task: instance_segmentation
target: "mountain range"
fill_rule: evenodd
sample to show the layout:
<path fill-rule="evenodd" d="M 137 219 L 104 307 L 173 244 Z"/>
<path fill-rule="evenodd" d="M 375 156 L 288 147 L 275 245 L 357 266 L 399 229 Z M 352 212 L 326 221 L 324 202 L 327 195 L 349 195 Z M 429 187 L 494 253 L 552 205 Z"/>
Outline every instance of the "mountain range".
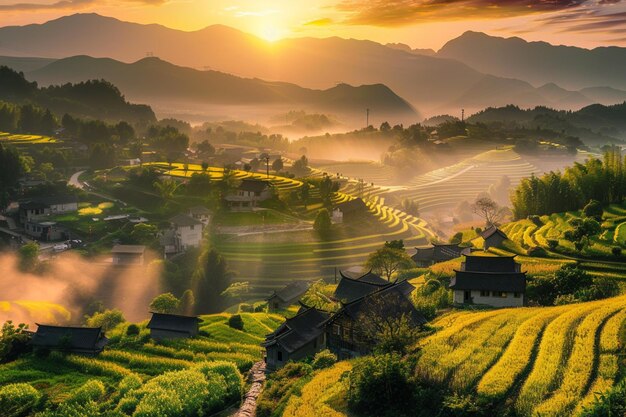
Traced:
<path fill-rule="evenodd" d="M 470 32 L 447 43 L 440 51 L 416 50 L 401 44 L 384 45 L 371 41 L 337 38 L 293 38 L 271 43 L 229 27 L 216 25 L 192 32 L 179 31 L 155 24 L 145 25 L 125 22 L 95 14 L 76 14 L 41 24 L 0 28 L 0 55 L 47 58 L 19 60 L 11 57 L 13 67 L 24 71 L 28 77 L 44 83 L 82 80 L 95 76 L 114 77 L 113 73 L 86 65 L 77 68 L 72 60 L 56 68 L 50 60 L 82 55 L 118 60 L 116 68 L 124 73 L 111 80 L 131 97 L 149 97 L 125 80 L 128 72 L 134 72 L 140 67 L 147 71 L 160 71 L 172 64 L 166 72 L 192 75 L 190 80 L 173 79 L 172 83 L 182 85 L 191 98 L 207 97 L 212 93 L 201 85 L 209 78 L 218 78 L 218 72 L 248 78 L 268 80 L 258 91 L 273 90 L 283 83 L 293 83 L 308 89 L 332 89 L 337 85 L 378 85 L 376 94 L 393 92 L 403 98 L 424 115 L 447 113 L 458 114 L 463 107 L 468 113 L 486 107 L 514 104 L 524 107 L 544 105 L 560 109 L 577 109 L 592 103 L 614 104 L 626 100 L 626 71 L 620 71 L 626 63 L 626 48 L 574 49 L 541 43 L 529 43 L 517 38 L 505 39 Z M 615 63 L 612 69 L 585 64 L 592 61 Z M 158 78 L 153 72 L 144 74 L 149 81 Z M 146 54 L 161 59 L 144 61 Z M 522 65 L 514 64 L 526 57 L 529 62 Z M 173 89 L 167 85 L 159 84 L 157 89 Z M 129 63 L 130 67 L 121 70 L 121 62 Z M 70 65 L 67 73 L 58 68 Z M 573 58 L 559 60 L 565 54 Z M 599 54 L 609 54 L 600 61 Z M 281 87 L 292 92 L 296 88 Z M 5 58 L 0 58 L 0 64 L 6 63 Z M 556 58 L 549 58 L 553 50 Z M 72 59 L 86 61 L 84 57 Z"/>

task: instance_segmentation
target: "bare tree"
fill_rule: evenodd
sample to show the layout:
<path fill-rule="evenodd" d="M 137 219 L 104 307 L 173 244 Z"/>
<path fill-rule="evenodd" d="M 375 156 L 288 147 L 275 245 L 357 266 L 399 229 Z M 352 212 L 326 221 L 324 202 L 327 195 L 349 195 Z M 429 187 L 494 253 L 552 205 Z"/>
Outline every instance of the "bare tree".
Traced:
<path fill-rule="evenodd" d="M 476 200 L 472 206 L 472 209 L 474 213 L 484 219 L 487 226 L 496 225 L 503 220 L 507 212 L 506 208 L 500 207 L 494 200 L 487 196 L 483 196 L 476 199 Z"/>

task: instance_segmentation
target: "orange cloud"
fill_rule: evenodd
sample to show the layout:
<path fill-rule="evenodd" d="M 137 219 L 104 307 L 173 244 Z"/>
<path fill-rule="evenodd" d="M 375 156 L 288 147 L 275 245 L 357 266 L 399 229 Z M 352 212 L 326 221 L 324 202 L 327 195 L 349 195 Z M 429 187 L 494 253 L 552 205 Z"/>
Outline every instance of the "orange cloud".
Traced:
<path fill-rule="evenodd" d="M 344 0 L 334 7 L 347 15 L 343 23 L 361 25 L 388 26 L 402 26 L 435 21 L 477 19 L 487 18 L 492 19 L 505 18 L 540 13 L 545 13 L 577 9 L 583 6 L 592 6 L 601 7 L 605 5 L 613 5 L 620 2 L 620 0 L 513 0 L 500 1 L 488 0 L 395 0 L 391 1 L 383 0 Z"/>

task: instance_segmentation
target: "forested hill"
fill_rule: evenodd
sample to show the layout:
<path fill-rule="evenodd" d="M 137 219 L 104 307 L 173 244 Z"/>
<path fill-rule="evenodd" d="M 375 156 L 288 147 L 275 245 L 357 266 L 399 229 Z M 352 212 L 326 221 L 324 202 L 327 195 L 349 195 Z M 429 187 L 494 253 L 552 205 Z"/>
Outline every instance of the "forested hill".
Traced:
<path fill-rule="evenodd" d="M 523 109 L 517 106 L 491 107 L 477 113 L 468 118 L 469 123 L 494 123 L 515 124 L 530 128 L 539 128 L 565 132 L 579 137 L 586 142 L 602 141 L 609 142 L 611 138 L 622 140 L 626 140 L 626 101 L 625 103 L 608 106 L 596 104 L 585 107 L 577 111 L 560 111 L 545 107 L 536 107 L 532 109 Z"/>
<path fill-rule="evenodd" d="M 150 106 L 129 103 L 115 85 L 103 80 L 92 80 L 73 84 L 69 83 L 62 85 L 39 88 L 37 83 L 26 80 L 23 74 L 15 71 L 5 66 L 0 66 L 0 99 L 18 104 L 31 103 L 47 108 L 54 113 L 60 116 L 67 113 L 80 117 L 96 118 L 107 121 L 151 122 L 157 120 Z"/>

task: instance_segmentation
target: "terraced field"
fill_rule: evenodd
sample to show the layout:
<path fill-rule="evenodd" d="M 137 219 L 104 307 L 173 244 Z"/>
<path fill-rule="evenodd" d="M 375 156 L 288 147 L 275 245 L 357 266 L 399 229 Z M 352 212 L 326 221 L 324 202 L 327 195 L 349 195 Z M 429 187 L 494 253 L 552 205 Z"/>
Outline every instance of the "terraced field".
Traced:
<path fill-rule="evenodd" d="M 185 164 L 179 163 L 174 163 L 170 165 L 166 162 L 155 162 L 144 164 L 146 166 L 151 166 L 161 170 L 164 175 L 180 178 L 187 178 L 196 173 L 205 173 L 209 175 L 211 179 L 216 181 L 222 179 L 224 174 L 224 169 L 217 167 L 210 167 L 206 170 L 203 170 L 201 165 L 195 164 L 188 164 L 185 170 Z M 242 179 L 249 178 L 269 181 L 279 191 L 291 191 L 296 190 L 302 186 L 302 182 L 297 180 L 279 176 L 271 175 L 268 176 L 264 174 L 244 171 L 240 170 L 230 170 L 236 179 Z"/>
<path fill-rule="evenodd" d="M 506 176 L 510 179 L 512 186 L 516 186 L 522 179 L 534 173 L 540 173 L 540 169 L 522 157 L 510 148 L 491 150 L 477 155 L 460 163 L 415 177 L 405 189 L 390 192 L 389 195 L 401 200 L 407 198 L 417 201 L 422 212 L 434 211 L 446 208 L 451 210 L 462 200 L 473 201 L 479 193 L 487 191 L 490 185 L 496 182 L 499 178 Z"/>
<path fill-rule="evenodd" d="M 29 301 L 23 300 L 21 301 L 0 301 L 0 323 L 9 320 L 20 321 L 28 323 L 41 322 L 63 322 L 71 319 L 71 314 L 67 309 L 60 305 L 52 303 L 39 301 Z"/>
<path fill-rule="evenodd" d="M 506 224 L 501 228 L 512 242 L 508 249 L 519 254 L 523 254 L 537 247 L 545 249 L 556 257 L 570 258 L 596 258 L 602 261 L 586 260 L 582 259 L 581 266 L 593 275 L 602 275 L 620 279 L 626 279 L 626 265 L 612 253 L 612 249 L 617 246 L 626 247 L 626 242 L 621 240 L 626 228 L 626 208 L 622 205 L 613 205 L 606 209 L 603 218 L 601 234 L 589 238 L 589 244 L 580 253 L 574 248 L 574 243 L 563 236 L 565 232 L 573 229 L 569 222 L 573 219 L 581 219 L 581 212 L 560 213 L 539 217 L 538 222 L 525 219 Z M 554 249 L 550 249 L 548 243 L 551 239 L 558 241 L 558 246 Z"/>
<path fill-rule="evenodd" d="M 73 414 L 61 415 L 103 415 L 93 410 L 116 410 L 118 415 L 175 415 L 166 406 L 160 413 L 133 413 L 135 408 L 149 407 L 140 400 L 144 394 L 150 397 L 149 391 L 164 389 L 167 393 L 159 393 L 173 402 L 182 401 L 185 408 L 185 395 L 193 395 L 198 376 L 188 372 L 199 372 L 208 379 L 208 391 L 204 391 L 201 398 L 186 398 L 190 402 L 195 403 L 209 399 L 212 413 L 232 404 L 240 398 L 242 386 L 241 374 L 249 369 L 253 363 L 261 359 L 261 348 L 258 344 L 285 319 L 281 316 L 262 313 L 241 313 L 244 324 L 243 331 L 228 327 L 227 321 L 230 315 L 224 314 L 201 316 L 201 334 L 198 338 L 173 340 L 156 343 L 149 338 L 149 330 L 141 323 L 139 335 L 127 335 L 128 323 L 122 324 L 108 334 L 110 342 L 106 350 L 95 358 L 73 355 L 58 355 L 53 353 L 47 358 L 33 354 L 0 366 L 0 388 L 8 384 L 28 383 L 51 402 L 46 408 L 64 407 L 63 402 L 75 407 L 74 398 L 88 384 L 103 384 L 105 392 L 94 400 L 93 408 L 85 409 L 80 408 Z M 154 403 L 159 404 L 158 398 L 151 398 Z M 188 415 L 183 412 L 176 415 Z"/>
<path fill-rule="evenodd" d="M 56 139 L 46 136 L 37 135 L 33 135 L 13 134 L 4 132 L 0 132 L 0 142 L 18 145 L 43 144 L 52 143 L 56 143 Z"/>
<path fill-rule="evenodd" d="M 439 318 L 432 325 L 443 327 L 440 331 L 420 343 L 423 350 L 417 365 L 418 372 L 425 377 L 441 383 L 447 383 L 456 392 L 470 392 L 474 390 L 479 394 L 496 399 L 504 398 L 513 399 L 517 411 L 522 415 L 560 416 L 571 415 L 593 399 L 594 387 L 601 388 L 611 387 L 618 372 L 617 362 L 619 351 L 619 329 L 626 317 L 626 296 L 616 298 L 559 307 L 508 309 L 479 313 L 457 312 Z"/>
<path fill-rule="evenodd" d="M 396 171 L 393 167 L 372 161 L 351 161 L 349 162 L 339 162 L 331 164 L 324 164 L 315 166 L 319 171 L 324 172 L 331 176 L 340 176 L 346 178 L 350 178 L 354 180 L 361 178 L 367 183 L 373 183 L 384 186 L 388 185 L 391 186 L 397 184 L 398 180 Z"/>
<path fill-rule="evenodd" d="M 554 417 L 579 415 L 583 408 L 594 400 L 596 393 L 605 391 L 614 385 L 618 376 L 618 360 L 624 350 L 619 332 L 626 320 L 626 295 L 606 300 L 555 307 L 504 309 L 481 312 L 457 311 L 440 317 L 431 324 L 440 330 L 420 341 L 416 371 L 418 376 L 449 387 L 450 391 L 462 394 L 475 394 L 507 407 L 512 406 L 520 416 L 542 416 Z M 319 373 L 301 389 L 301 395 L 290 400 L 284 414 L 292 417 L 295 407 L 306 411 L 305 416 L 320 415 L 338 417 L 347 416 L 345 399 L 348 395 L 348 385 L 340 376 L 351 368 L 350 362 L 339 362 L 334 367 Z"/>

